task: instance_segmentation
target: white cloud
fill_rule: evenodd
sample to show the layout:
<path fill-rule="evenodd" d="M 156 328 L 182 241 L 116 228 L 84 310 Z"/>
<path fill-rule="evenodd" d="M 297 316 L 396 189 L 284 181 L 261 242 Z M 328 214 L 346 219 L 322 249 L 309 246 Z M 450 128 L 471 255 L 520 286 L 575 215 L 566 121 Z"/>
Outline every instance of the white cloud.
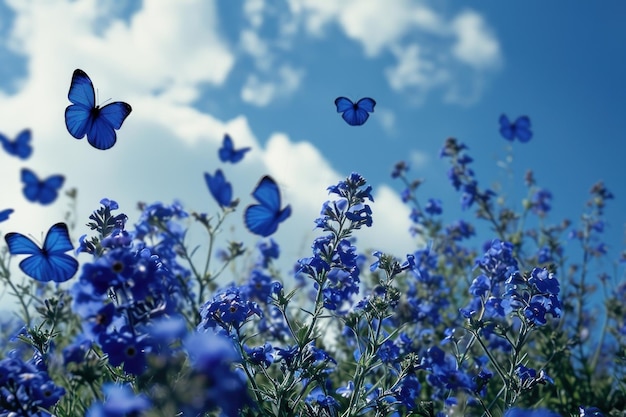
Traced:
<path fill-rule="evenodd" d="M 82 68 L 95 79 L 99 87 L 109 92 L 110 80 L 114 79 L 116 87 L 126 91 L 149 93 L 157 90 L 163 94 L 174 91 L 185 91 L 169 95 L 174 99 L 189 102 L 197 98 L 197 83 L 223 84 L 234 63 L 234 55 L 220 35 L 214 0 L 203 2 L 184 0 L 175 3 L 162 0 L 145 2 L 142 9 L 134 14 L 129 24 L 120 20 L 112 20 L 107 27 L 100 31 L 95 30 L 96 23 L 104 17 L 95 0 L 77 2 L 57 1 L 51 2 L 36 0 L 23 2 L 12 0 L 8 3 L 17 13 L 13 31 L 10 40 L 10 46 L 20 53 L 28 56 L 28 71 L 35 80 L 68 78 L 74 68 Z"/>
<path fill-rule="evenodd" d="M 243 101 L 259 107 L 263 107 L 268 105 L 277 98 L 287 97 L 297 90 L 301 82 L 304 75 L 304 71 L 295 69 L 287 65 L 283 65 L 276 70 L 274 75 L 266 74 L 265 76 L 269 78 L 268 80 L 262 80 L 255 74 L 249 75 L 244 86 L 242 87 L 241 96 Z"/>
<path fill-rule="evenodd" d="M 397 60 L 396 65 L 386 68 L 385 74 L 391 87 L 398 92 L 408 92 L 414 101 L 421 102 L 426 92 L 436 87 L 443 88 L 446 101 L 457 102 L 473 102 L 480 92 L 472 91 L 469 98 L 458 95 L 460 83 L 466 83 L 468 67 L 476 78 L 481 78 L 483 72 L 496 68 L 501 60 L 499 43 L 480 14 L 469 9 L 449 18 L 423 3 L 407 0 L 397 0 L 390 2 L 375 0 L 347 0 L 339 2 L 334 0 L 289 0 L 290 9 L 309 34 L 316 37 L 323 37 L 329 26 L 335 25 L 348 37 L 359 43 L 368 57 L 375 58 L 390 52 Z M 449 88 L 454 88 L 458 94 L 449 94 Z M 482 84 L 469 80 L 474 87 Z"/>
<path fill-rule="evenodd" d="M 396 119 L 395 113 L 389 109 L 385 108 L 376 108 L 376 114 L 377 112 L 376 120 L 382 125 L 384 130 L 388 133 L 393 133 L 395 129 Z"/>
<path fill-rule="evenodd" d="M 240 35 L 240 46 L 243 52 L 248 54 L 253 58 L 258 69 L 266 72 L 270 70 L 272 65 L 273 57 L 266 42 L 260 38 L 258 32 L 250 29 L 243 29 Z"/>
<path fill-rule="evenodd" d="M 418 168 L 422 168 L 428 164 L 429 160 L 428 154 L 417 150 L 411 150 L 409 154 L 409 159 L 408 157 L 409 164 L 413 169 Z"/>
<path fill-rule="evenodd" d="M 452 49 L 454 56 L 461 61 L 477 69 L 490 68 L 498 65 L 500 58 L 500 49 L 498 41 L 488 28 L 482 16 L 474 11 L 469 10 L 461 13 L 452 21 L 452 28 L 458 38 Z"/>
<path fill-rule="evenodd" d="M 239 48 L 242 53 L 251 57 L 256 70 L 249 73 L 241 90 L 241 97 L 244 102 L 263 108 L 278 99 L 287 98 L 298 90 L 305 70 L 296 68 L 283 57 L 285 51 L 291 50 L 293 38 L 296 32 L 294 24 L 287 24 L 285 20 L 285 13 L 279 13 L 276 8 L 267 7 L 262 0 L 248 0 L 244 6 L 244 12 L 251 26 L 241 30 L 239 40 Z M 268 21 L 279 28 L 274 36 L 261 36 L 261 23 Z"/>
<path fill-rule="evenodd" d="M 422 92 L 427 91 L 436 86 L 444 83 L 449 77 L 445 69 L 438 66 L 433 62 L 424 58 L 421 54 L 421 49 L 419 45 L 415 44 L 410 44 L 405 47 L 396 46 L 392 48 L 392 52 L 397 58 L 397 65 L 386 69 L 385 72 L 389 83 L 392 88 L 397 91 L 403 91 L 410 88 L 416 88 Z"/>
<path fill-rule="evenodd" d="M 251 26 L 255 28 L 259 28 L 263 23 L 264 19 L 263 12 L 265 8 L 265 0 L 245 0 L 243 7 L 243 11 Z"/>
<path fill-rule="evenodd" d="M 360 249 L 380 250 L 400 258 L 413 251 L 424 242 L 411 237 L 408 231 L 410 226 L 409 216 L 411 211 L 401 200 L 396 192 L 387 186 L 383 185 L 374 189 L 374 203 L 371 204 L 373 213 L 373 222 L 372 227 L 362 229 L 358 232 Z"/>

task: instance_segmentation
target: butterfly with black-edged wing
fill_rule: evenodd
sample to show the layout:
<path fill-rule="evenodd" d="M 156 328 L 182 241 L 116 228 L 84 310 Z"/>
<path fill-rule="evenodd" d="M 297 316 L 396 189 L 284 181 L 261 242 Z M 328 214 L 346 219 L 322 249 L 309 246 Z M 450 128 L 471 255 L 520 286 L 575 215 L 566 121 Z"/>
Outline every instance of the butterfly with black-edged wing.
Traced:
<path fill-rule="evenodd" d="M 376 104 L 375 100 L 368 97 L 362 98 L 356 102 L 356 103 L 345 97 L 339 97 L 335 99 L 335 104 L 338 112 L 342 113 L 343 118 L 350 126 L 359 126 L 364 124 L 367 120 L 370 113 L 374 112 L 374 108 Z"/>
<path fill-rule="evenodd" d="M 62 175 L 53 175 L 44 180 L 40 180 L 33 171 L 27 168 L 23 168 L 21 171 L 21 179 L 24 185 L 23 193 L 27 200 L 32 202 L 39 203 L 43 205 L 48 205 L 55 201 L 58 196 L 58 192 L 63 185 L 65 177 Z"/>
<path fill-rule="evenodd" d="M 253 204 L 248 206 L 244 213 L 244 218 L 245 224 L 249 231 L 260 236 L 267 237 L 276 232 L 279 224 L 288 218 L 291 214 L 291 207 L 288 205 L 281 209 L 281 202 L 280 191 L 275 181 L 269 176 L 263 176 L 251 194 L 260 204 Z"/>
<path fill-rule="evenodd" d="M 31 255 L 20 262 L 19 267 L 25 274 L 36 280 L 44 282 L 52 281 L 57 282 L 63 282 L 72 278 L 78 269 L 79 264 L 75 259 L 65 253 L 72 250 L 73 246 L 69 237 L 68 229 L 66 223 L 57 223 L 50 228 L 45 238 L 43 246 L 41 248 L 29 238 L 19 233 L 13 232 L 5 234 L 5 240 L 11 255 Z"/>
<path fill-rule="evenodd" d="M 30 143 L 32 134 L 30 129 L 25 129 L 17 135 L 16 139 L 12 141 L 2 134 L 0 134 L 0 142 L 5 151 L 9 154 L 17 157 L 21 159 L 26 159 L 31 156 L 32 151 L 32 147 Z"/>
<path fill-rule="evenodd" d="M 131 106 L 124 102 L 114 102 L 101 107 L 95 104 L 95 93 L 93 83 L 84 71 L 76 69 L 73 74 L 68 97 L 73 104 L 67 107 L 65 111 L 65 120 L 68 131 L 74 138 L 81 139 L 86 135 L 89 143 L 97 149 L 104 150 L 111 148 L 116 142 L 116 130 L 120 129 L 124 121 L 132 110 Z"/>
<path fill-rule="evenodd" d="M 529 141 L 532 137 L 532 132 L 530 129 L 530 120 L 528 116 L 520 116 L 512 124 L 506 115 L 502 114 L 499 119 L 501 135 L 507 140 L 512 141 L 517 137 L 520 142 L 524 143 Z"/>

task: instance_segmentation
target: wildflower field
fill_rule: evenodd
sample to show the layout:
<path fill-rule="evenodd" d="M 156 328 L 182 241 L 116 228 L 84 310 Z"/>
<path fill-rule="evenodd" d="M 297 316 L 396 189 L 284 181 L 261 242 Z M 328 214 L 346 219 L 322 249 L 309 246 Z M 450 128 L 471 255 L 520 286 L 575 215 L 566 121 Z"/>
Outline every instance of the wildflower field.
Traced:
<path fill-rule="evenodd" d="M 496 193 L 478 184 L 469 149 L 459 139 L 447 138 L 439 155 L 450 162 L 448 177 L 464 209 L 475 211 L 476 222 L 487 222 L 492 235 L 476 245 L 474 224 L 464 221 L 443 224 L 441 200 L 420 196 L 420 181 L 411 179 L 408 164 L 399 161 L 390 175 L 401 183 L 403 200 L 411 207 L 412 233 L 427 244 L 409 249 L 402 260 L 378 251 L 363 253 L 359 246 L 359 232 L 377 220 L 371 209 L 372 188 L 358 172 L 328 187 L 329 198 L 312 221 L 318 233 L 307 256 L 293 261 L 293 270 L 280 271 L 273 266 L 280 255 L 280 243 L 270 237 L 292 212 L 281 204 L 280 189 L 270 176 L 263 177 L 252 194 L 260 202 L 245 208 L 242 224 L 261 238 L 256 248 L 244 248 L 240 242 L 219 240 L 223 219 L 242 212 L 221 169 L 205 174 L 207 189 L 217 203 L 212 213 L 193 212 L 179 204 L 141 203 L 139 215 L 106 198 L 74 233 L 84 233 L 78 242 L 71 242 L 65 222 L 52 225 L 41 247 L 23 234 L 3 231 L 5 242 L 0 253 L 0 278 L 17 303 L 16 315 L 3 319 L 3 355 L 0 365 L 1 411 L 5 416 L 163 416 L 186 415 L 265 416 L 397 416 L 484 415 L 489 416 L 624 415 L 625 285 L 594 269 L 594 260 L 605 255 L 602 241 L 604 208 L 614 196 L 601 182 L 591 188 L 587 208 L 577 223 L 548 221 L 551 193 L 537 185 L 530 170 L 524 175 L 529 195 L 521 205 L 498 201 Z M 54 199 L 59 195 L 53 179 L 24 185 L 25 197 Z M 502 119 L 501 135 L 510 140 L 532 135 L 528 118 L 515 123 Z M 227 135 L 219 155 L 225 163 L 238 163 L 248 150 L 236 149 Z M 232 263 L 246 262 L 245 273 L 236 282 L 220 283 L 219 277 Z M 569 259 L 562 246 L 563 239 L 575 239 L 582 249 L 582 259 Z M 189 228 L 204 229 L 205 241 L 191 249 L 185 239 Z M 601 284 L 605 308 L 600 318 L 590 298 Z M 70 250 L 93 256 L 79 267 Z M 537 216 L 541 226 L 528 229 L 524 221 Z M 96 118 L 94 134 L 107 130 Z M 10 266 L 26 255 L 19 265 L 21 272 Z M 193 261 L 193 251 L 201 254 L 202 261 Z M 6 220 L 13 210 L 5 209 L 1 219 Z"/>

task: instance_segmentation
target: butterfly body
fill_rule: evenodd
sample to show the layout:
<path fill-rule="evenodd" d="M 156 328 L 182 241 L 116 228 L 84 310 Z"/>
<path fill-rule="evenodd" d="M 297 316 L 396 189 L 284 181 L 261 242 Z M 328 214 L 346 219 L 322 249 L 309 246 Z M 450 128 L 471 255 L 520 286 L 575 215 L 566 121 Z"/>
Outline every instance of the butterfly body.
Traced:
<path fill-rule="evenodd" d="M 248 147 L 237 149 L 234 148 L 234 144 L 231 138 L 228 134 L 225 134 L 223 140 L 222 147 L 218 151 L 218 156 L 222 162 L 227 162 L 236 163 L 242 160 L 246 152 L 247 152 L 252 148 Z"/>
<path fill-rule="evenodd" d="M 18 157 L 22 159 L 27 159 L 31 155 L 32 151 L 32 147 L 30 144 L 31 137 L 31 133 L 30 129 L 26 129 L 20 132 L 14 141 L 9 140 L 8 138 L 1 134 L 0 135 L 0 142 L 5 151 L 11 155 Z"/>
<path fill-rule="evenodd" d="M 31 255 L 21 261 L 19 265 L 23 272 L 30 277 L 43 282 L 51 281 L 58 282 L 64 282 L 71 278 L 76 272 L 78 268 L 78 261 L 65 253 L 73 249 L 73 246 L 70 240 L 67 225 L 64 223 L 57 223 L 50 228 L 48 232 L 41 248 L 29 238 L 22 234 L 13 232 L 5 235 L 5 240 L 8 246 L 11 255 Z"/>
<path fill-rule="evenodd" d="M 116 142 L 116 130 L 120 129 L 121 125 L 132 110 L 129 104 L 122 102 L 113 102 L 101 107 L 95 104 L 95 93 L 93 84 L 87 74 L 78 68 L 73 75 L 68 97 L 73 104 L 67 107 L 65 111 L 66 126 L 70 134 L 77 139 L 81 139 L 86 135 L 89 143 L 95 148 L 103 150 L 111 148 Z"/>
<path fill-rule="evenodd" d="M 34 172 L 27 168 L 23 168 L 21 172 L 21 179 L 24 185 L 23 193 L 27 200 L 45 205 L 50 204 L 56 200 L 58 193 L 64 182 L 64 175 L 53 175 L 44 180 L 40 180 L 35 174 Z"/>
<path fill-rule="evenodd" d="M 264 176 L 259 182 L 251 195 L 261 204 L 254 204 L 247 207 L 244 213 L 244 220 L 247 228 L 253 233 L 265 237 L 267 237 L 275 233 L 280 223 L 287 219 L 291 214 L 291 208 L 289 205 L 281 209 L 281 204 L 280 191 L 275 181 L 269 176 Z"/>
<path fill-rule="evenodd" d="M 528 116 L 521 116 L 517 118 L 515 122 L 511 122 L 506 115 L 502 114 L 499 119 L 501 135 L 507 140 L 512 141 L 517 137 L 519 141 L 524 143 L 529 141 L 532 137 L 532 132 L 530 129 L 530 120 Z"/>
<path fill-rule="evenodd" d="M 369 117 L 369 113 L 373 113 L 376 103 L 374 99 L 367 97 L 361 99 L 356 102 L 353 102 L 349 99 L 345 97 L 339 97 L 334 101 L 338 112 L 342 113 L 342 117 L 350 126 L 359 126 L 364 124 Z"/>

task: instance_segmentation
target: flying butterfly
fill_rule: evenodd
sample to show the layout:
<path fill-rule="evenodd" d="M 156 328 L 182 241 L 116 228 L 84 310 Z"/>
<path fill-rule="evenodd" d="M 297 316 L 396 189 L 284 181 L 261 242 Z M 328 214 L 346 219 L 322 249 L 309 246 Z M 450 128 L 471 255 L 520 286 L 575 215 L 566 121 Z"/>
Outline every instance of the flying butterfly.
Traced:
<path fill-rule="evenodd" d="M 275 181 L 269 176 L 264 176 L 257 185 L 252 195 L 260 204 L 249 205 L 244 212 L 244 219 L 246 227 L 253 233 L 265 237 L 267 237 L 275 233 L 280 223 L 287 219 L 291 214 L 291 208 L 289 205 L 281 209 L 281 204 L 280 191 Z"/>
<path fill-rule="evenodd" d="M 234 203 L 232 200 L 232 187 L 231 183 L 227 181 L 221 169 L 217 169 L 214 175 L 208 173 L 204 173 L 206 183 L 212 196 L 222 208 L 232 207 Z"/>
<path fill-rule="evenodd" d="M 19 133 L 15 140 L 12 141 L 2 134 L 0 134 L 0 142 L 5 151 L 9 154 L 18 157 L 22 159 L 27 159 L 31 155 L 32 151 L 32 146 L 30 145 L 31 137 L 31 129 L 25 129 Z"/>
<path fill-rule="evenodd" d="M 235 150 L 234 144 L 231 138 L 228 134 L 225 134 L 223 140 L 222 147 L 218 151 L 219 157 L 222 162 L 227 162 L 236 163 L 242 160 L 246 152 L 247 152 L 252 148 L 248 147 L 243 148 Z"/>
<path fill-rule="evenodd" d="M 24 185 L 23 193 L 27 200 L 33 202 L 37 202 L 43 205 L 48 205 L 55 201 L 58 195 L 58 191 L 62 186 L 65 179 L 63 175 L 53 175 L 44 180 L 40 180 L 33 171 L 27 168 L 23 168 L 21 172 L 21 179 Z"/>
<path fill-rule="evenodd" d="M 74 258 L 65 253 L 73 249 L 73 246 L 70 240 L 67 225 L 64 223 L 57 223 L 50 228 L 45 238 L 42 249 L 29 238 L 19 233 L 13 232 L 5 235 L 5 240 L 7 244 L 11 255 L 31 255 L 20 262 L 19 266 L 25 274 L 36 280 L 44 282 L 50 281 L 59 282 L 63 282 L 69 280 L 77 271 L 79 264 Z"/>
<path fill-rule="evenodd" d="M 75 139 L 81 139 L 86 135 L 89 143 L 97 149 L 104 150 L 111 148 L 116 142 L 116 132 L 133 109 L 126 102 L 114 102 L 101 107 L 95 104 L 95 93 L 93 83 L 84 71 L 76 69 L 73 74 L 68 97 L 73 104 L 67 107 L 65 111 L 65 120 L 68 131 Z"/>
<path fill-rule="evenodd" d="M 501 135 L 507 140 L 512 141 L 517 137 L 520 142 L 524 143 L 529 141 L 532 137 L 532 132 L 530 129 L 530 120 L 528 116 L 519 116 L 514 123 L 511 123 L 506 115 L 502 114 L 499 119 Z"/>
<path fill-rule="evenodd" d="M 342 113 L 343 118 L 350 126 L 359 126 L 364 124 L 367 120 L 370 113 L 374 112 L 374 108 L 376 104 L 375 100 L 368 97 L 362 98 L 355 103 L 345 97 L 339 97 L 334 101 L 338 112 Z"/>

